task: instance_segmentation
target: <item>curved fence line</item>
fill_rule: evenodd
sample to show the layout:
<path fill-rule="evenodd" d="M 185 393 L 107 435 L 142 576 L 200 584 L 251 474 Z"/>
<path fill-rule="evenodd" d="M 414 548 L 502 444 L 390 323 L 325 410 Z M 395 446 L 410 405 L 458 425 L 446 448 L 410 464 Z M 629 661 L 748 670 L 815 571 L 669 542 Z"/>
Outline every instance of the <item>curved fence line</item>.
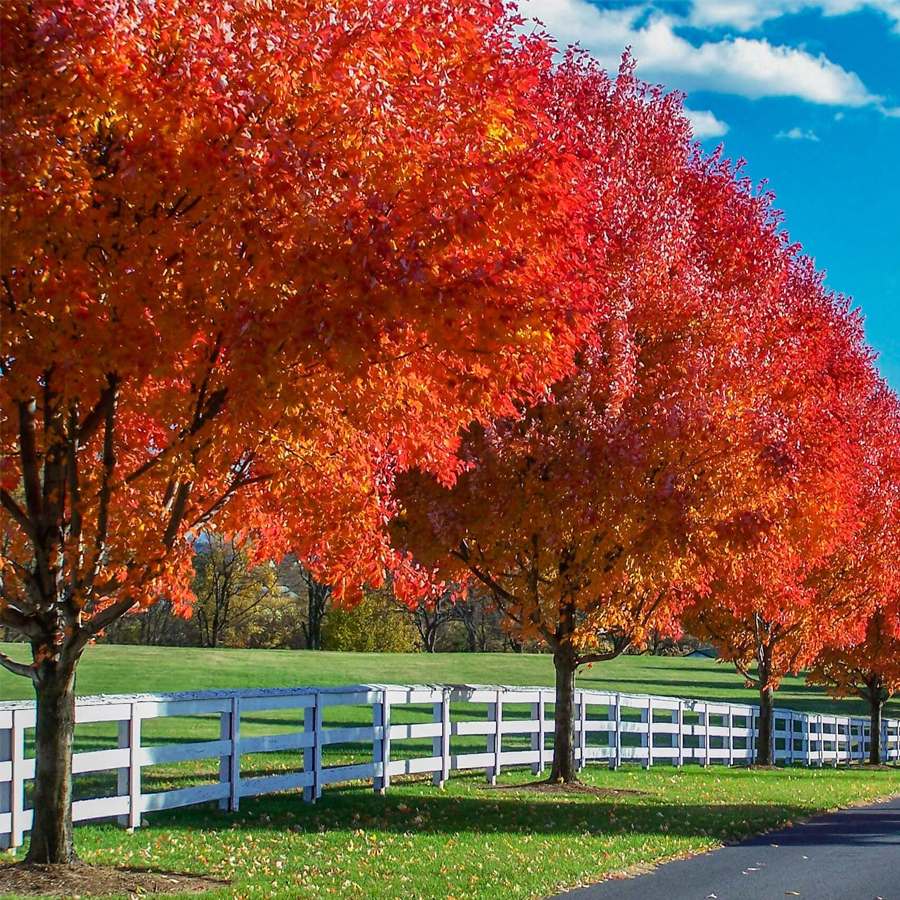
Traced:
<path fill-rule="evenodd" d="M 76 799 L 73 804 L 74 821 L 116 818 L 126 827 L 140 827 L 147 812 L 214 802 L 223 810 L 237 810 L 242 797 L 302 789 L 305 801 L 314 802 L 327 784 L 370 779 L 376 791 L 384 792 L 392 777 L 429 773 L 440 786 L 453 772 L 482 769 L 491 783 L 505 767 L 530 766 L 536 775 L 552 762 L 554 691 L 548 688 L 471 685 L 365 685 L 341 687 L 214 691 L 81 697 L 76 702 L 76 740 L 86 724 L 107 723 L 109 748 L 75 752 L 73 766 L 75 776 L 107 773 L 115 793 Z M 598 761 L 612 768 L 631 761 L 645 766 L 699 764 L 747 765 L 754 757 L 759 707 L 749 705 L 580 689 L 576 693 L 576 761 L 579 767 Z M 863 717 L 812 714 L 777 708 L 774 713 L 775 761 L 789 765 L 824 766 L 868 761 L 870 721 Z M 35 721 L 34 702 L 0 702 L 0 846 L 18 847 L 31 826 L 32 810 L 27 807 L 28 782 L 34 780 L 35 762 L 28 754 Z M 143 724 L 176 717 L 208 717 L 216 727 L 216 739 L 145 743 Z M 185 787 L 153 789 L 144 776 L 148 767 L 183 765 L 209 759 L 218 770 L 218 779 Z M 261 775 L 242 768 L 242 755 L 285 753 L 290 771 Z M 881 743 L 883 762 L 900 761 L 900 720 L 883 721 Z M 364 724 L 326 723 L 343 706 L 345 713 L 364 716 Z M 242 719 L 257 733 L 241 736 Z M 353 751 L 354 759 L 342 759 L 340 750 Z M 296 712 L 296 728 L 290 729 L 291 710 Z M 356 763 L 359 752 L 369 758 Z"/>

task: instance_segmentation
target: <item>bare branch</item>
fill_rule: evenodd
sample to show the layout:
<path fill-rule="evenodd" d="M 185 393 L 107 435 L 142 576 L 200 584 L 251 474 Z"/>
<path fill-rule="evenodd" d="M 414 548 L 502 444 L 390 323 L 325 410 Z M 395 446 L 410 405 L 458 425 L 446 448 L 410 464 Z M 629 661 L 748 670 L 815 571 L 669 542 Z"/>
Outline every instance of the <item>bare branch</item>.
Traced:
<path fill-rule="evenodd" d="M 0 612 L 0 623 L 30 638 L 35 638 L 39 637 L 43 634 L 43 630 L 39 621 L 34 615 L 27 615 L 19 610 L 7 605 Z"/>
<path fill-rule="evenodd" d="M 77 431 L 77 442 L 82 445 L 89 441 L 106 418 L 109 404 L 116 398 L 119 381 L 116 375 L 111 374 L 107 375 L 108 387 L 103 390 L 98 401 L 82 422 Z"/>
<path fill-rule="evenodd" d="M 100 569 L 105 548 L 108 529 L 111 497 L 111 484 L 116 462 L 114 450 L 114 433 L 118 388 L 114 387 L 113 392 L 104 410 L 103 473 L 98 505 L 97 530 L 94 541 L 93 557 L 87 573 L 86 590 L 90 590 Z"/>
<path fill-rule="evenodd" d="M 36 683 L 37 681 L 37 674 L 33 664 L 24 664 L 13 660 L 4 653 L 0 652 L 0 665 L 15 674 L 28 678 Z"/>
<path fill-rule="evenodd" d="M 169 551 L 173 546 L 179 530 L 190 494 L 192 486 L 192 482 L 186 481 L 179 485 L 172 507 L 168 524 L 163 537 L 163 544 Z"/>
<path fill-rule="evenodd" d="M 209 396 L 208 401 L 202 409 L 199 400 L 195 412 L 194 419 L 190 428 L 182 430 L 178 437 L 157 454 L 148 460 L 128 475 L 125 479 L 125 484 L 131 484 L 152 469 L 171 454 L 187 438 L 197 433 L 205 424 L 216 416 L 224 406 L 227 396 L 227 388 L 220 388 Z"/>
<path fill-rule="evenodd" d="M 83 518 L 80 506 L 80 485 L 78 475 L 78 461 L 77 457 L 78 443 L 77 411 L 73 405 L 70 409 L 69 420 L 69 439 L 67 443 L 67 454 L 66 471 L 70 500 L 71 509 L 67 540 L 74 545 L 74 550 L 71 565 L 70 582 L 73 589 L 77 588 L 81 575 L 81 570 L 84 559 L 82 538 Z"/>
<path fill-rule="evenodd" d="M 743 675 L 746 681 L 757 687 L 761 688 L 763 686 L 761 678 L 751 675 L 747 667 L 742 663 L 734 659 L 733 663 L 738 672 Z"/>
<path fill-rule="evenodd" d="M 33 544 L 37 543 L 37 531 L 35 526 L 24 511 L 18 505 L 9 493 L 4 489 L 0 489 L 0 501 L 9 514 Z"/>
<path fill-rule="evenodd" d="M 244 478 L 236 478 L 221 496 L 205 511 L 192 522 L 188 527 L 192 529 L 206 524 L 213 516 L 228 500 L 235 492 L 244 487 L 269 480 L 273 476 L 270 474 Z"/>
<path fill-rule="evenodd" d="M 630 645 L 630 641 L 621 647 L 615 646 L 613 650 L 603 653 L 590 653 L 577 655 L 577 665 L 582 665 L 612 660 L 620 655 Z"/>
<path fill-rule="evenodd" d="M 41 518 L 41 496 L 39 467 L 36 449 L 35 436 L 35 426 L 36 400 L 32 399 L 18 402 L 20 451 L 23 473 L 23 479 L 27 512 L 32 521 L 39 522 Z"/>
<path fill-rule="evenodd" d="M 137 603 L 137 598 L 127 597 L 114 603 L 97 613 L 83 626 L 82 631 L 86 636 L 86 640 L 100 633 L 103 629 L 126 613 Z"/>

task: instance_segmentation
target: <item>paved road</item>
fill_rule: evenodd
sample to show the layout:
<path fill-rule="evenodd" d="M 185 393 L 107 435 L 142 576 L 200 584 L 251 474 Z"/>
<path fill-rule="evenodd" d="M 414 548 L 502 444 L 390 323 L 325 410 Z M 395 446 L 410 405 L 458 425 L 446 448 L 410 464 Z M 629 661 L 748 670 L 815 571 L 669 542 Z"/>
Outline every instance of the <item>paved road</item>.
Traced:
<path fill-rule="evenodd" d="M 625 880 L 613 880 L 565 893 L 558 900 L 711 900 L 874 900 L 900 900 L 900 797 L 890 801 L 862 808 L 840 811 L 689 859 L 671 862 L 648 874 Z"/>

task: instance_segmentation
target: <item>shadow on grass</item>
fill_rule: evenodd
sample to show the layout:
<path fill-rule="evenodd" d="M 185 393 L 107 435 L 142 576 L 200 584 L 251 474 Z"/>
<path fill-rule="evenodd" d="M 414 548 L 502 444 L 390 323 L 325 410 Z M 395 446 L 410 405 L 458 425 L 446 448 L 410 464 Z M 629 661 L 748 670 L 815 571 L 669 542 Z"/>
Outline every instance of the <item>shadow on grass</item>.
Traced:
<path fill-rule="evenodd" d="M 155 828 L 204 828 L 240 834 L 287 831 L 309 834 L 359 830 L 421 836 L 470 833 L 487 834 L 533 834 L 537 836 L 661 834 L 684 837 L 708 836 L 726 840 L 744 839 L 814 813 L 809 807 L 791 803 L 665 804 L 651 797 L 613 799 L 580 795 L 531 798 L 518 794 L 502 795 L 495 791 L 460 796 L 436 791 L 413 795 L 408 791 L 379 796 L 362 787 L 330 788 L 314 807 L 303 803 L 298 793 L 242 801 L 240 813 L 223 813 L 208 807 L 156 814 L 150 824 Z M 853 845 L 877 838 L 894 839 L 900 830 L 900 809 L 876 811 L 865 819 L 865 824 L 849 835 L 837 829 L 821 829 L 815 833 L 815 843 Z"/>

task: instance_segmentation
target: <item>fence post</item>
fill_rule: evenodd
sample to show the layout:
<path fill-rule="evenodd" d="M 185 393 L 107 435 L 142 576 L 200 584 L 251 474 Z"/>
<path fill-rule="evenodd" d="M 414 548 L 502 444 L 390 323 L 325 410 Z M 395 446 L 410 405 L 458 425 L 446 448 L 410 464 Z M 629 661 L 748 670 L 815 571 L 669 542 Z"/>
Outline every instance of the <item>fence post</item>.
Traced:
<path fill-rule="evenodd" d="M 677 731 L 676 735 L 677 755 L 677 767 L 683 767 L 684 761 L 684 700 L 678 699 L 678 706 L 676 714 L 677 718 Z"/>
<path fill-rule="evenodd" d="M 227 708 L 220 713 L 220 741 L 229 743 L 227 750 L 221 753 L 219 765 L 219 784 L 229 784 L 231 776 L 231 718 L 231 705 L 229 701 Z M 219 798 L 219 810 L 229 810 L 229 796 Z"/>
<path fill-rule="evenodd" d="M 236 695 L 231 698 L 230 730 L 231 752 L 229 760 L 230 764 L 229 779 L 229 810 L 235 812 L 239 810 L 240 794 L 240 730 L 240 697 Z"/>
<path fill-rule="evenodd" d="M 496 784 L 500 771 L 500 757 L 502 741 L 501 729 L 502 725 L 502 693 L 498 689 L 495 693 L 495 702 L 487 704 L 487 711 L 488 721 L 493 723 L 495 729 L 487 737 L 487 753 L 493 753 L 493 764 L 487 767 L 485 771 L 486 781 L 490 784 Z"/>
<path fill-rule="evenodd" d="M 316 765 L 316 747 L 318 731 L 317 716 L 319 705 L 319 695 L 317 691 L 313 695 L 313 705 L 304 708 L 304 732 L 312 737 L 309 745 L 304 748 L 303 755 L 303 772 L 312 774 L 312 783 L 303 788 L 303 800 L 308 803 L 314 803 L 317 798 L 317 789 L 318 769 Z"/>
<path fill-rule="evenodd" d="M 321 798 L 323 786 L 321 782 L 322 762 L 323 712 L 323 705 L 321 699 L 321 692 L 316 691 L 316 699 L 314 725 L 314 750 L 313 761 L 314 783 L 315 790 L 314 797 L 317 800 Z"/>
<path fill-rule="evenodd" d="M 861 749 L 860 760 L 861 763 L 865 763 L 871 751 L 871 743 L 872 739 L 871 728 L 871 724 L 869 720 L 861 720 L 865 722 L 864 728 L 869 732 L 869 739 Z"/>
<path fill-rule="evenodd" d="M 846 740 L 845 757 L 845 761 L 849 766 L 857 757 L 861 746 L 864 740 L 864 732 L 860 732 L 859 740 L 855 750 L 853 738 L 854 732 L 853 717 L 851 716 L 846 718 L 845 727 Z M 835 755 L 840 763 L 841 749 L 841 723 L 837 722 L 835 726 Z"/>
<path fill-rule="evenodd" d="M 541 723 L 542 715 L 542 706 L 541 702 L 531 703 L 531 718 L 537 728 L 530 736 L 530 747 L 533 752 L 537 752 L 538 756 L 538 761 L 532 763 L 531 770 L 533 775 L 537 775 L 541 772 L 543 759 L 540 750 L 543 737 L 543 727 Z M 539 691 L 539 697 L 543 695 Z"/>
<path fill-rule="evenodd" d="M 729 703 L 728 707 L 728 766 L 733 768 L 734 762 L 734 747 L 733 724 L 733 708 Z"/>
<path fill-rule="evenodd" d="M 750 734 L 748 739 L 748 743 L 750 755 L 749 762 L 751 765 L 755 763 L 756 756 L 757 722 L 757 717 L 754 711 L 755 707 L 751 707 L 749 719 L 749 724 Z"/>
<path fill-rule="evenodd" d="M 818 767 L 824 767 L 824 729 L 822 717 L 820 713 L 817 717 L 818 722 L 819 750 Z"/>
<path fill-rule="evenodd" d="M 609 768 L 614 770 L 620 765 L 621 749 L 621 694 L 617 692 L 615 695 L 615 702 L 614 709 L 609 710 L 612 715 L 612 720 L 614 724 L 614 728 L 611 734 L 610 741 L 613 751 L 610 757 Z"/>
<path fill-rule="evenodd" d="M 704 710 L 703 716 L 704 718 L 704 754 L 702 762 L 702 767 L 707 767 L 711 764 L 710 751 L 710 735 L 709 731 L 710 727 L 709 718 L 709 703 L 705 701 L 703 706 Z"/>
<path fill-rule="evenodd" d="M 647 725 L 647 729 L 642 741 L 647 750 L 647 757 L 645 761 L 642 761 L 642 768 L 646 769 L 652 766 L 653 730 L 653 704 L 652 697 L 648 697 L 648 705 L 646 710 L 642 716 Z"/>
<path fill-rule="evenodd" d="M 864 738 L 868 732 L 868 740 L 864 740 L 860 749 L 860 763 L 865 762 L 871 750 L 871 743 L 872 739 L 871 728 L 871 724 L 869 720 L 861 720 Z"/>
<path fill-rule="evenodd" d="M 384 729 L 384 702 L 386 698 L 386 690 L 380 690 L 381 701 L 374 702 L 372 711 L 373 721 L 373 728 L 375 732 L 373 739 L 373 758 L 374 768 L 373 787 L 374 791 L 381 794 L 385 793 L 384 774 L 385 776 L 384 749 L 385 738 Z"/>
<path fill-rule="evenodd" d="M 538 761 L 532 765 L 532 773 L 537 775 L 544 771 L 546 767 L 546 704 L 544 691 L 540 690 L 538 694 L 538 702 L 532 705 L 532 716 L 537 718 L 538 730 L 531 738 L 531 746 L 538 751 Z"/>
<path fill-rule="evenodd" d="M 389 770 L 390 756 L 390 702 L 389 693 L 386 689 L 381 691 L 381 703 L 376 702 L 373 707 L 373 723 L 375 728 L 381 728 L 381 738 L 375 740 L 373 745 L 374 761 L 381 764 L 381 775 L 377 771 L 373 781 L 374 790 L 381 794 L 385 794 L 390 782 Z"/>
<path fill-rule="evenodd" d="M 865 726 L 861 726 L 860 731 L 860 739 L 857 747 L 857 751 L 854 755 L 853 748 L 853 718 L 852 716 L 847 719 L 847 744 L 846 761 L 848 765 L 852 763 L 854 756 L 858 756 L 860 760 L 863 759 L 866 744 L 865 739 Z"/>
<path fill-rule="evenodd" d="M 0 726 L 0 765 L 8 763 L 11 770 L 12 762 L 12 719 L 10 711 L 9 722 L 9 727 Z M 11 819 L 11 784 L 12 774 L 10 770 L 10 780 L 0 781 L 0 815 L 9 814 Z M 11 833 L 5 831 L 0 834 L 0 849 L 8 849 L 11 845 Z"/>
<path fill-rule="evenodd" d="M 26 709 L 13 709 L 12 714 L 12 726 L 10 735 L 11 747 L 10 759 L 11 763 L 10 807 L 11 821 L 10 848 L 16 848 L 22 845 L 24 838 L 24 780 L 23 776 L 24 762 L 24 728 L 22 722 Z"/>
<path fill-rule="evenodd" d="M 811 739 L 812 733 L 812 716 L 809 714 L 804 714 L 802 748 L 803 746 L 803 765 L 807 767 L 811 765 L 812 759 Z"/>
<path fill-rule="evenodd" d="M 788 714 L 787 724 L 788 736 L 786 749 L 788 753 L 788 764 L 793 767 L 794 761 L 794 725 L 795 717 L 792 709 Z"/>
<path fill-rule="evenodd" d="M 433 756 L 440 756 L 441 762 L 440 770 L 434 773 L 433 782 L 437 787 L 443 787 L 449 777 L 450 767 L 450 743 L 451 731 L 450 708 L 450 690 L 445 687 L 442 691 L 442 699 L 433 705 L 433 718 L 435 722 L 440 722 L 441 726 L 440 734 L 433 739 Z"/>
<path fill-rule="evenodd" d="M 117 786 L 117 796 L 129 796 L 129 810 L 127 815 L 118 817 L 118 823 L 132 829 L 140 827 L 141 821 L 141 712 L 138 704 L 133 702 L 129 706 L 129 719 L 118 721 L 118 748 L 129 748 L 129 765 L 118 769 Z"/>
<path fill-rule="evenodd" d="M 583 690 L 579 692 L 579 716 L 578 720 L 579 736 L 579 758 L 577 770 L 582 770 L 586 765 L 586 745 L 587 731 L 586 726 L 587 718 L 586 711 L 585 692 Z"/>

